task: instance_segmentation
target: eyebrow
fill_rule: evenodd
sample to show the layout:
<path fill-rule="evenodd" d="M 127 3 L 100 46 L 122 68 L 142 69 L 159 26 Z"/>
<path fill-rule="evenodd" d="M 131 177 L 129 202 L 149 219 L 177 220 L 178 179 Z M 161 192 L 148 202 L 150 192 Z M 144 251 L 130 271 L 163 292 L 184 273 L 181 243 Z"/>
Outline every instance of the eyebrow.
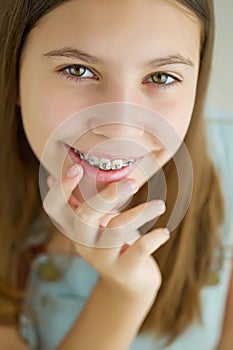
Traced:
<path fill-rule="evenodd" d="M 176 64 L 182 65 L 186 65 L 192 67 L 194 66 L 194 64 L 190 59 L 183 56 L 179 54 L 174 54 L 176 55 L 171 55 L 163 57 L 160 57 L 147 62 L 146 63 L 146 67 L 151 68 L 155 67 L 160 67 L 172 65 L 178 65 Z"/>
<path fill-rule="evenodd" d="M 65 47 L 57 50 L 53 50 L 43 54 L 45 57 L 53 59 L 59 59 L 64 57 L 68 58 L 81 60 L 89 63 L 90 64 L 103 65 L 104 61 L 101 59 L 97 57 L 84 52 L 78 49 L 68 48 L 70 47 Z M 185 65 L 193 67 L 195 65 L 194 64 L 189 58 L 185 58 L 185 57 L 179 54 L 174 54 L 176 55 L 170 55 L 153 59 L 145 63 L 145 67 L 149 68 L 160 67 L 179 64 L 180 65 Z"/>
<path fill-rule="evenodd" d="M 84 52 L 78 49 L 68 48 L 64 47 L 66 48 L 64 48 L 57 50 L 52 50 L 42 55 L 49 58 L 51 58 L 58 59 L 63 57 L 81 60 L 85 61 L 91 64 L 103 64 L 103 62 L 101 59 Z"/>

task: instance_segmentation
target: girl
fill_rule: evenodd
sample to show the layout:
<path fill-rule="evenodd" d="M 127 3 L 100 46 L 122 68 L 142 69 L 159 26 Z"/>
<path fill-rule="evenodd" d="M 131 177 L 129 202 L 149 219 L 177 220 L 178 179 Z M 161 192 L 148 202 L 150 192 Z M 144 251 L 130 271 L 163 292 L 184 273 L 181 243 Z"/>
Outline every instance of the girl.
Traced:
<path fill-rule="evenodd" d="M 4 349 L 112 349 L 201 349 L 206 350 L 215 348 L 229 350 L 232 346 L 229 324 L 232 317 L 232 287 L 230 283 L 231 264 L 228 259 L 219 262 L 222 253 L 218 230 L 223 214 L 221 196 L 217 178 L 206 151 L 202 114 L 211 61 L 213 38 L 213 1 L 165 0 L 130 1 L 60 0 L 12 0 L 2 20 L 1 29 L 0 130 L 1 134 L 0 185 L 3 200 L 1 206 L 1 268 L 0 281 L 1 309 L 1 344 Z M 69 144 L 60 179 L 50 166 L 55 159 L 43 160 L 43 152 L 54 131 L 73 114 L 86 108 L 110 102 L 121 102 L 139 105 L 157 111 L 186 144 L 192 160 L 194 175 L 193 192 L 189 208 L 183 220 L 173 231 L 170 239 L 166 227 L 173 210 L 179 185 L 174 163 L 163 147 L 157 152 L 147 133 L 140 133 L 137 128 L 123 127 L 112 128 L 107 125 L 96 126 L 75 142 Z M 80 156 L 105 140 L 120 138 L 123 133 L 131 141 L 136 139 L 147 151 L 146 160 L 151 154 L 163 165 L 167 183 L 166 212 L 148 233 L 136 238 L 129 244 L 114 247 L 96 248 L 76 240 L 72 241 L 59 233 L 58 227 L 69 225 L 73 235 L 64 228 L 67 237 L 83 233 L 89 235 L 89 223 L 105 232 L 123 227 L 123 234 L 131 225 L 137 233 L 142 224 L 147 223 L 164 212 L 164 203 L 158 200 L 156 193 L 158 170 L 150 160 L 150 176 L 155 199 L 146 203 L 147 185 L 137 168 L 129 168 L 127 175 L 114 181 L 106 176 L 105 181 L 96 181 L 99 194 L 81 194 L 82 183 L 91 183 L 86 166 Z M 56 179 L 50 176 L 47 181 L 50 188 L 43 203 L 54 224 L 43 214 L 38 183 L 40 161 Z M 61 219 L 65 209 L 63 193 L 72 210 L 76 227 Z M 127 209 L 119 210 L 119 205 L 128 199 L 129 193 L 134 196 Z M 60 148 L 60 139 L 54 146 L 55 154 Z M 70 151 L 76 154 L 76 161 L 70 159 Z M 21 339 L 13 329 L 20 330 Z M 228 302 L 224 319 L 224 307 Z"/>

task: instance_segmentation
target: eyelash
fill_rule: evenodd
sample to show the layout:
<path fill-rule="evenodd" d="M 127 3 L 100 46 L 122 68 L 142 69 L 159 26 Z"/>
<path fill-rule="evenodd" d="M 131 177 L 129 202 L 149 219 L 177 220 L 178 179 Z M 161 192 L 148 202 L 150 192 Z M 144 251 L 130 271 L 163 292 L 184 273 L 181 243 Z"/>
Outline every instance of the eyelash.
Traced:
<path fill-rule="evenodd" d="M 65 79 L 74 81 L 78 83 L 79 83 L 84 80 L 89 80 L 94 78 L 96 80 L 98 80 L 98 78 L 97 76 L 95 77 L 95 73 L 93 73 L 92 69 L 89 68 L 85 66 L 76 64 L 71 65 L 67 66 L 61 68 L 56 72 L 60 75 L 64 77 L 65 77 Z M 67 73 L 66 70 L 69 70 L 73 68 L 75 68 L 84 69 L 86 74 L 86 71 L 90 71 L 93 76 L 94 77 L 82 77 L 82 75 L 78 76 L 72 75 L 71 73 Z"/>
<path fill-rule="evenodd" d="M 76 83 L 80 83 L 84 80 L 89 80 L 91 79 L 98 80 L 98 78 L 93 71 L 93 70 L 83 65 L 75 64 L 67 66 L 60 68 L 57 72 L 57 74 L 63 76 L 65 79 L 73 81 Z M 149 75 L 143 79 L 143 84 L 152 84 L 154 87 L 159 88 L 165 89 L 170 88 L 181 82 L 181 79 L 171 74 L 165 73 L 167 72 L 158 71 Z M 84 75 L 88 70 L 94 76 L 90 77 L 83 77 L 82 75 L 78 76 L 72 75 L 71 73 L 67 73 L 67 70 L 71 70 L 73 68 L 84 69 Z M 169 78 L 173 79 L 173 81 L 169 83 L 164 83 L 158 84 L 160 83 L 153 82 L 152 78 L 154 74 L 159 74 L 163 76 L 166 76 L 169 80 Z M 147 82 L 145 81 L 149 79 L 151 79 L 151 81 Z"/>
<path fill-rule="evenodd" d="M 173 87 L 182 82 L 182 80 L 175 76 L 175 75 L 160 71 L 157 71 L 147 76 L 143 81 L 144 84 L 148 84 L 153 85 L 153 87 L 160 89 L 168 89 Z M 167 83 L 157 83 L 152 80 L 152 79 L 153 75 L 157 75 L 155 74 L 159 74 L 162 76 L 166 76 L 167 79 L 171 79 L 174 81 Z M 151 81 L 147 82 L 145 81 L 149 79 L 151 79 Z"/>

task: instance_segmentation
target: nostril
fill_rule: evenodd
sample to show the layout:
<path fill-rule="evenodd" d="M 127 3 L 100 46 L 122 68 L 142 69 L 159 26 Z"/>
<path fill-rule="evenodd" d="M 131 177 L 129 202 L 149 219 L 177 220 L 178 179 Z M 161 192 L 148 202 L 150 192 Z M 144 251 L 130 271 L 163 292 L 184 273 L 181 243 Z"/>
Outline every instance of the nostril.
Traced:
<path fill-rule="evenodd" d="M 99 127 L 92 127 L 91 130 L 94 134 L 100 135 L 100 134 L 105 136 L 103 133 L 103 127 L 97 126 Z"/>
<path fill-rule="evenodd" d="M 118 123 L 111 123 L 113 124 L 101 125 L 103 126 L 94 127 L 90 130 L 95 134 L 96 134 L 104 136 L 110 139 L 113 138 L 132 138 L 142 136 L 145 130 L 141 127 L 136 127 L 131 125 Z"/>

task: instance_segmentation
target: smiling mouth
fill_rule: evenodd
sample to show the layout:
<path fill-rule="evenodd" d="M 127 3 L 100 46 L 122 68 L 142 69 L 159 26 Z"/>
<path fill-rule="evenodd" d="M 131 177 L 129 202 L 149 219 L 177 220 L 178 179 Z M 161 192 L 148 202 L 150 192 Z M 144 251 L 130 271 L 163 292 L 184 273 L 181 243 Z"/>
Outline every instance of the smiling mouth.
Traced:
<path fill-rule="evenodd" d="M 130 167 L 130 166 L 138 161 L 138 159 L 134 158 L 126 159 L 122 158 L 108 159 L 110 158 L 101 157 L 91 154 L 86 154 L 81 152 L 75 148 L 71 147 L 70 146 L 70 150 L 83 161 L 95 168 L 98 169 L 105 171 L 110 171 L 119 170 L 126 167 Z"/>

